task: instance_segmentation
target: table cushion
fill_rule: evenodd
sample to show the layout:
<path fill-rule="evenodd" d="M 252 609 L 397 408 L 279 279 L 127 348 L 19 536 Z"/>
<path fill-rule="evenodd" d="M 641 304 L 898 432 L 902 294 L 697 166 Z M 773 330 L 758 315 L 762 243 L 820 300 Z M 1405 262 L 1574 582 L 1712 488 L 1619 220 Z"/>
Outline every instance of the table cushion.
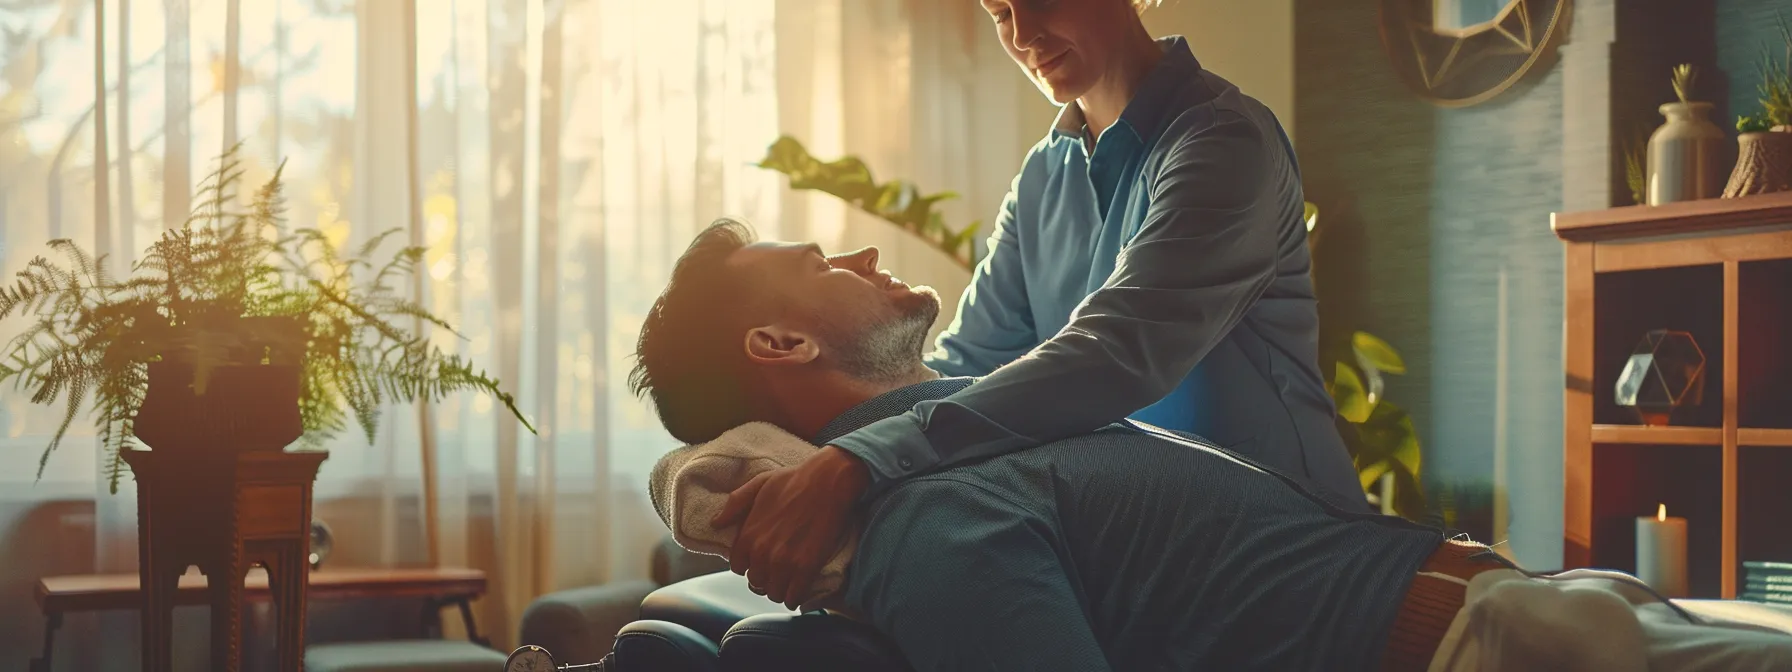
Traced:
<path fill-rule="evenodd" d="M 1729 624 L 1739 624 L 1771 629 L 1792 634 L 1792 605 L 1775 604 L 1737 600 L 1697 599 L 1675 599 L 1675 604 L 1704 619 Z"/>
<path fill-rule="evenodd" d="M 496 672 L 503 669 L 507 655 L 466 641 L 454 640 L 403 640 L 393 641 L 322 644 L 308 647 L 305 653 L 304 668 L 305 672 Z"/>
<path fill-rule="evenodd" d="M 670 621 L 689 628 L 718 644 L 731 627 L 745 618 L 761 614 L 790 614 L 795 612 L 750 591 L 744 577 L 725 571 L 689 579 L 661 588 L 648 595 L 641 605 L 641 619 Z"/>

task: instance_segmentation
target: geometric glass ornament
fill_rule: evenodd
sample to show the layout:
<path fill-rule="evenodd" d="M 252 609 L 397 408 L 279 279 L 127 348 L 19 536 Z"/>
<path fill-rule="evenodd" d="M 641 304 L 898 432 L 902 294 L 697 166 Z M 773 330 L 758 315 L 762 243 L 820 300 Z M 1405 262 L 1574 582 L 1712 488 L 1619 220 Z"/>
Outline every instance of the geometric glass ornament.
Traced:
<path fill-rule="evenodd" d="M 1667 425 L 1675 409 L 1699 405 L 1702 401 L 1705 378 L 1706 361 L 1702 351 L 1689 333 L 1681 331 L 1655 330 L 1647 333 L 1628 360 L 1615 385 L 1616 405 L 1634 408 L 1644 425 Z"/>

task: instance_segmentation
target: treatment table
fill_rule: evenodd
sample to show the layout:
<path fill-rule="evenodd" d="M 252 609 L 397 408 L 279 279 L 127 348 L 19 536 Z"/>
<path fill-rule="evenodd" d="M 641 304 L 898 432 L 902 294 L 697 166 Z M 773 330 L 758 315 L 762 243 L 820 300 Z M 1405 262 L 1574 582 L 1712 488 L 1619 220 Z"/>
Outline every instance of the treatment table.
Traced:
<path fill-rule="evenodd" d="M 789 611 L 748 590 L 745 578 L 725 571 L 689 579 L 654 591 L 642 602 L 641 619 L 619 633 L 612 663 L 605 672 L 634 672 L 638 670 L 663 670 L 675 672 L 790 672 L 798 670 L 856 670 L 866 672 L 912 672 L 894 645 L 866 624 L 824 612 L 800 613 Z M 1747 623 L 1792 634 L 1792 606 L 1730 600 L 1681 599 L 1674 602 L 1700 618 L 1715 622 Z"/>

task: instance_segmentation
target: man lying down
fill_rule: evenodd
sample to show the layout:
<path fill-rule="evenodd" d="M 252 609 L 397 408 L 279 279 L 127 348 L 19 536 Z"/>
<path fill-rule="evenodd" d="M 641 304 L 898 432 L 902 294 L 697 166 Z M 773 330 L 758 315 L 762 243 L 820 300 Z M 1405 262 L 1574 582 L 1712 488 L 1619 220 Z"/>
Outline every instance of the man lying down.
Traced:
<path fill-rule="evenodd" d="M 1345 512 L 1305 486 L 1200 441 L 1125 422 L 1076 438 L 911 478 L 866 505 L 861 522 L 814 586 L 804 608 L 829 607 L 869 622 L 893 640 L 917 670 L 1536 670 L 1792 670 L 1792 638 L 1769 630 L 1699 626 L 1622 575 L 1580 571 L 1559 579 L 1529 578 L 1484 547 L 1393 517 Z M 682 545 L 725 556 L 735 530 L 709 526 L 731 490 L 759 472 L 799 462 L 832 438 L 964 388 L 971 379 L 943 379 L 922 366 L 921 351 L 940 304 L 929 288 L 909 288 L 878 269 L 875 249 L 828 258 L 814 245 L 754 242 L 746 226 L 724 220 L 703 231 L 687 250 L 642 328 L 632 385 L 650 395 L 665 426 L 688 445 L 660 460 L 653 477 L 654 503 Z"/>

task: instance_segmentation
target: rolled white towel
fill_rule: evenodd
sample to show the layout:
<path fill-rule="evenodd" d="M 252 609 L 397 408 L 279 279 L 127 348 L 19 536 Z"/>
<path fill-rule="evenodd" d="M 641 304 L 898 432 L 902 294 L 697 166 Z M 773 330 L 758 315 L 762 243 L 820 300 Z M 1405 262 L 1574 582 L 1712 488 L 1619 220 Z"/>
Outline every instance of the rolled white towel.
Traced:
<path fill-rule="evenodd" d="M 659 459 L 651 474 L 649 488 L 654 508 L 680 546 L 693 552 L 728 557 L 738 531 L 737 527 L 715 528 L 709 522 L 724 509 L 731 492 L 760 473 L 801 463 L 815 454 L 819 448 L 768 423 L 749 423 L 728 431 L 711 442 L 678 448 Z M 821 609 L 840 610 L 846 569 L 860 535 L 856 525 L 850 528 L 839 549 L 820 571 L 807 598 L 800 603 L 803 610 Z"/>

